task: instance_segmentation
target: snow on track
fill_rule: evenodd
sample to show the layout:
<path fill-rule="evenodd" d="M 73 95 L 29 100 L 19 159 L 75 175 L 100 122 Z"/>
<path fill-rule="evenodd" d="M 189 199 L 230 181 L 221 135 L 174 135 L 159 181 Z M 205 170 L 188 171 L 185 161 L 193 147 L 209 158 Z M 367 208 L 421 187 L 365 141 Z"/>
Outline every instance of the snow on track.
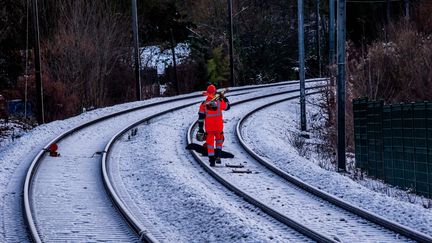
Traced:
<path fill-rule="evenodd" d="M 101 178 L 100 156 L 94 154 L 95 152 L 102 151 L 108 140 L 120 129 L 132 122 L 140 119 L 147 114 L 156 112 L 162 107 L 156 106 L 103 121 L 79 131 L 59 143 L 61 157 L 46 157 L 39 167 L 34 180 L 32 199 L 37 227 L 43 241 L 62 241 L 66 240 L 87 241 L 93 241 L 132 242 L 137 239 L 136 235 L 128 226 L 117 212 L 105 191 Z M 163 105 L 163 107 L 172 107 L 186 101 L 179 101 Z"/>
<path fill-rule="evenodd" d="M 244 241 L 250 242 L 277 241 L 309 241 L 309 239 L 277 222 L 226 189 L 213 179 L 195 162 L 189 151 L 185 150 L 186 143 L 184 136 L 190 124 L 197 119 L 198 105 L 190 108 L 183 109 L 153 120 L 148 124 L 138 126 L 138 136 L 129 139 L 125 136 L 114 147 L 110 164 L 115 164 L 112 168 L 118 168 L 131 198 L 152 223 L 158 226 L 160 231 L 167 238 L 167 242 L 191 242 L 214 241 L 221 242 Z M 256 96 L 256 94 L 230 98 L 231 101 Z M 290 86 L 292 89 L 299 86 Z"/>
<path fill-rule="evenodd" d="M 127 103 L 99 109 L 88 111 L 80 115 L 64 120 L 59 120 L 38 126 L 14 141 L 3 141 L 0 147 L 0 242 L 6 241 L 19 242 L 27 241 L 25 226 L 16 215 L 23 215 L 21 206 L 23 182 L 22 177 L 23 179 L 32 160 L 47 143 L 60 134 L 74 127 L 99 117 L 114 113 L 119 111 L 157 102 L 167 100 L 201 94 L 203 92 L 196 92 L 194 93 L 171 97 L 155 98 L 147 100 Z M 237 89 L 265 87 L 269 85 L 255 85 L 232 88 L 232 92 Z M 276 83 L 270 85 L 283 85 L 297 81 L 285 81 Z M 323 79 L 314 79 L 318 81 Z"/>
<path fill-rule="evenodd" d="M 245 121 L 242 131 L 246 143 L 258 153 L 265 156 L 277 166 L 288 173 L 297 177 L 304 181 L 329 193 L 337 196 L 348 202 L 396 222 L 427 234 L 432 235 L 432 210 L 423 208 L 419 205 L 407 203 L 371 190 L 345 176 L 332 172 L 323 169 L 318 166 L 319 155 L 315 154 L 311 151 L 311 157 L 314 162 L 300 156 L 290 143 L 288 135 L 292 132 L 296 132 L 298 127 L 297 121 L 298 109 L 299 105 L 297 100 L 285 102 L 269 107 L 257 112 Z M 311 117 L 316 115 L 320 112 L 317 107 L 308 103 L 307 108 L 308 124 L 311 124 Z M 313 102 L 317 100 L 317 96 L 308 98 Z M 311 139 L 315 139 L 313 134 Z"/>
<path fill-rule="evenodd" d="M 187 100 L 176 101 L 132 112 L 102 121 L 76 132 L 59 143 L 59 152 L 63 155 L 57 158 L 45 157 L 40 166 L 34 178 L 34 185 L 32 189 L 32 200 L 35 219 L 39 233 L 44 241 L 54 241 L 71 239 L 79 241 L 97 241 L 128 242 L 136 240 L 136 236 L 127 225 L 114 208 L 105 191 L 102 183 L 100 171 L 100 157 L 93 154 L 102 150 L 109 139 L 119 130 L 125 126 L 151 114 L 157 113 L 162 109 L 167 109 L 202 100 L 198 98 L 192 98 Z"/>
<path fill-rule="evenodd" d="M 367 221 L 357 216 L 338 208 L 327 202 L 301 190 L 277 176 L 249 156 L 237 142 L 235 134 L 235 128 L 239 118 L 244 114 L 246 110 L 252 110 L 249 103 L 238 105 L 232 108 L 232 111 L 225 113 L 225 118 L 227 122 L 224 130 L 226 141 L 232 141 L 225 146 L 226 151 L 236 151 L 236 158 L 232 159 L 231 163 L 237 164 L 241 163 L 245 165 L 245 169 L 250 169 L 253 173 L 249 174 L 237 174 L 226 168 L 216 168 L 216 171 L 227 180 L 244 190 L 251 195 L 282 213 L 288 215 L 297 221 L 317 231 L 330 236 L 335 239 L 351 242 L 360 241 L 388 241 L 408 240 L 405 238 L 398 239 L 397 234 Z M 280 100 L 283 96 L 278 96 Z M 255 140 L 259 138 L 251 138 Z"/>
<path fill-rule="evenodd" d="M 87 112 L 75 117 L 64 120 L 56 121 L 39 126 L 34 129 L 13 142 L 5 144 L 0 150 L 0 242 L 28 242 L 26 226 L 23 219 L 22 194 L 23 182 L 29 166 L 34 157 L 39 153 L 43 147 L 55 137 L 71 128 L 99 117 L 105 115 L 146 104 L 154 103 L 163 100 L 168 100 L 173 98 L 155 98 L 150 100 L 128 103 L 95 110 Z M 189 94 L 181 96 L 188 96 Z"/>
<path fill-rule="evenodd" d="M 143 105 L 176 98 L 190 96 L 194 94 L 200 94 L 201 92 L 172 97 L 154 98 L 149 100 L 133 102 L 99 109 L 86 112 L 78 116 L 63 120 L 56 121 L 41 125 L 35 128 L 26 134 L 12 142 L 3 143 L 0 149 L 0 242 L 25 242 L 29 241 L 25 224 L 22 218 L 23 213 L 22 206 L 22 194 L 23 182 L 29 166 L 32 160 L 47 143 L 60 134 L 74 127 L 99 117 L 123 110 Z M 259 86 L 248 86 L 256 89 Z M 233 92 L 237 88 L 232 88 Z M 280 84 L 288 82 L 281 82 Z"/>

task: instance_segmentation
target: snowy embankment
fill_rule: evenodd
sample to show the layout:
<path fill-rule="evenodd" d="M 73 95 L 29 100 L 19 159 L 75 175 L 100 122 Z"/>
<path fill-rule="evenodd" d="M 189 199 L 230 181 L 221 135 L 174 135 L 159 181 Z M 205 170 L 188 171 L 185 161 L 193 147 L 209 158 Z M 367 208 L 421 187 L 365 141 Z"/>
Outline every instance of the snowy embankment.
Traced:
<path fill-rule="evenodd" d="M 26 234 L 21 212 L 22 208 L 21 204 L 23 183 L 27 170 L 32 160 L 41 149 L 55 137 L 74 127 L 100 117 L 123 110 L 146 104 L 153 103 L 162 100 L 172 98 L 156 98 L 150 100 L 135 102 L 89 111 L 78 116 L 65 120 L 48 123 L 37 127 L 15 140 L 7 139 L 2 140 L 0 150 L 0 242 L 6 242 L 11 239 L 17 242 L 22 242 L 26 241 Z"/>
<path fill-rule="evenodd" d="M 349 177 L 335 172 L 323 169 L 319 165 L 324 164 L 318 153 L 307 143 L 322 143 L 311 130 L 311 140 L 306 142 L 304 152 L 308 158 L 300 156 L 298 149 L 293 146 L 294 137 L 299 135 L 299 104 L 297 100 L 282 103 L 262 110 L 250 117 L 244 124 L 243 134 L 246 141 L 259 154 L 266 157 L 281 169 L 320 189 L 337 196 L 348 202 L 402 224 L 430 235 L 432 235 L 432 210 L 422 207 L 420 198 L 417 204 L 410 203 L 402 197 L 392 197 L 374 189 L 378 184 L 395 192 L 394 195 L 403 195 L 404 192 L 370 179 L 355 181 Z M 323 121 L 322 116 L 323 112 L 315 105 L 320 96 L 316 95 L 308 98 L 307 110 L 308 126 L 312 128 L 311 123 L 318 123 Z"/>

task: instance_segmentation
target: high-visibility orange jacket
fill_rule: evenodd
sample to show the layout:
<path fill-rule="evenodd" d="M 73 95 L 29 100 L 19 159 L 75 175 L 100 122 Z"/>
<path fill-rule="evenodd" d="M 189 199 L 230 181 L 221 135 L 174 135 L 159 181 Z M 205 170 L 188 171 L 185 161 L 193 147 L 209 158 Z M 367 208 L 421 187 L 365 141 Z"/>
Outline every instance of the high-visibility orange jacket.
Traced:
<path fill-rule="evenodd" d="M 199 113 L 201 121 L 201 123 L 203 118 L 206 132 L 215 131 L 223 132 L 223 118 L 222 111 L 227 109 L 227 104 L 228 103 L 223 100 L 219 100 L 213 101 L 215 103 L 210 104 L 210 100 L 212 99 L 212 96 L 208 96 L 206 100 L 207 101 L 202 102 L 199 109 Z"/>

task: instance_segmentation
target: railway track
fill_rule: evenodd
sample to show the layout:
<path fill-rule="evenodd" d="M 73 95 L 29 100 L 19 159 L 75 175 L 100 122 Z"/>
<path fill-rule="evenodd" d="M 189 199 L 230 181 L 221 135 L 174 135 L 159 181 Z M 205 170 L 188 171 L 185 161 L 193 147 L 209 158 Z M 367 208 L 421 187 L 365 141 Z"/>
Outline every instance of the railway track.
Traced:
<path fill-rule="evenodd" d="M 33 242 L 70 240 L 75 241 L 128 241 L 132 242 L 144 239 L 157 242 L 157 238 L 143 229 L 134 225 L 131 214 L 119 203 L 120 199 L 116 197 L 116 193 L 107 179 L 106 171 L 101 170 L 99 154 L 105 155 L 104 146 L 114 132 L 135 120 L 140 120 L 147 112 L 151 113 L 171 105 L 177 109 L 181 107 L 186 107 L 185 101 L 194 100 L 187 105 L 192 105 L 199 102 L 200 94 L 193 94 L 137 107 L 96 119 L 70 130 L 54 139 L 44 147 L 34 159 L 28 171 L 24 184 L 24 215 Z M 292 84 L 296 82 L 286 82 L 277 84 L 258 87 L 234 88 L 232 93 L 264 88 L 270 88 Z M 45 152 L 52 143 L 59 144 L 62 157 L 48 157 Z M 113 207 L 120 208 L 121 215 Z M 108 195 L 103 187 L 107 187 Z M 99 179 L 104 176 L 104 180 Z"/>
<path fill-rule="evenodd" d="M 288 99 L 280 99 L 282 100 L 275 101 L 256 108 L 243 116 L 238 122 L 236 126 L 236 136 L 241 145 L 251 156 L 268 169 L 284 179 L 288 182 L 328 202 L 349 212 L 392 231 L 416 241 L 421 242 L 432 242 L 432 237 L 423 233 L 387 219 L 376 214 L 360 208 L 341 199 L 317 188 L 291 175 L 279 168 L 273 163 L 257 153 L 249 146 L 247 144 L 242 135 L 242 126 L 247 119 L 257 112 L 269 107 L 290 100 Z"/>
<path fill-rule="evenodd" d="M 177 111 L 191 105 L 187 104 L 186 105 L 173 108 L 160 113 L 154 114 L 127 126 L 116 134 L 105 147 L 104 151 L 106 151 L 102 158 L 102 165 L 104 173 L 104 180 L 109 184 L 115 184 L 109 181 L 119 181 L 122 179 L 117 178 L 119 173 L 117 173 L 118 169 L 118 164 L 122 163 L 122 161 L 114 161 L 118 159 L 113 151 L 116 146 L 114 145 L 122 139 L 129 133 L 131 134 L 136 127 L 143 123 L 147 123 L 151 120 L 170 112 Z M 128 204 L 130 208 L 118 206 L 125 210 L 124 214 L 132 215 L 131 219 L 131 224 L 138 228 L 137 232 L 146 230 L 150 232 L 157 232 L 159 236 L 160 234 L 156 228 L 150 226 L 153 225 L 145 219 L 146 217 L 142 215 L 137 215 L 133 216 L 131 211 L 137 211 L 135 212 L 145 211 L 144 207 L 141 211 L 136 205 L 140 202 L 133 202 L 134 200 L 130 198 L 126 189 L 116 185 L 112 191 L 116 194 L 118 194 L 113 196 L 118 199 L 120 205 Z M 293 92 L 298 92 L 298 89 L 286 91 L 284 90 L 264 95 L 255 95 L 254 97 L 246 100 L 252 100 L 262 97 L 268 97 Z M 129 137 L 126 141 L 130 139 L 130 135 L 127 136 Z M 113 167 L 117 167 L 117 168 L 111 169 Z M 122 152 L 122 149 L 118 150 Z"/>
<path fill-rule="evenodd" d="M 413 231 L 403 234 L 403 232 L 394 227 L 382 224 L 376 225 L 382 218 L 372 221 L 371 217 L 364 217 L 349 211 L 349 207 L 340 208 L 340 204 L 335 205 L 324 199 L 310 192 L 301 184 L 288 181 L 278 173 L 265 167 L 257 159 L 259 155 L 251 154 L 249 150 L 238 146 L 234 150 L 233 146 L 223 146 L 229 150 L 237 152 L 239 158 L 234 158 L 235 164 L 246 164 L 245 168 L 249 169 L 250 174 L 241 174 L 242 179 L 238 180 L 240 176 L 225 168 L 211 168 L 206 160 L 196 153 L 192 152 L 197 161 L 213 176 L 220 182 L 245 199 L 282 222 L 304 234 L 314 240 L 322 242 L 331 242 L 346 241 L 350 242 L 361 241 L 382 241 L 386 242 L 409 241 L 409 238 L 423 242 L 430 242 L 428 237 L 417 232 Z M 240 134 L 240 126 L 242 119 L 237 124 L 227 124 L 226 127 L 234 128 L 232 133 L 225 130 L 225 137 L 229 134 L 228 141 L 237 139 L 234 134 Z M 192 123 L 188 132 L 188 142 L 192 142 L 193 134 L 196 123 Z M 280 102 L 299 97 L 283 98 Z M 398 234 L 406 235 L 408 237 L 402 237 Z M 225 113 L 227 118 L 229 113 Z"/>

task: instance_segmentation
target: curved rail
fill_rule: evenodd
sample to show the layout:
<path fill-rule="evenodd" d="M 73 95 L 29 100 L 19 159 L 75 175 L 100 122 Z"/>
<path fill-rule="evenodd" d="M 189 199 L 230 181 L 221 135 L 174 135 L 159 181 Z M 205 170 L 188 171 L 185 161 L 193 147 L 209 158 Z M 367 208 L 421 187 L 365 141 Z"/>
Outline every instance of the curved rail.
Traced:
<path fill-rule="evenodd" d="M 147 117 L 134 123 L 129 125 L 122 129 L 115 135 L 112 137 L 105 147 L 102 156 L 102 161 L 101 165 L 103 181 L 108 193 L 112 199 L 113 202 L 117 208 L 122 214 L 126 220 L 133 229 L 139 235 L 140 239 L 143 239 L 147 242 L 159 242 L 159 240 L 140 223 L 124 203 L 116 191 L 111 181 L 109 173 L 109 168 L 108 157 L 112 149 L 115 142 L 123 135 L 133 128 L 140 124 L 148 121 L 155 118 L 179 109 L 185 108 L 189 106 L 196 104 L 200 102 L 192 102 L 187 104 L 172 108 Z M 246 93 L 239 93 L 231 96 L 242 95 Z"/>
<path fill-rule="evenodd" d="M 73 133 L 79 130 L 105 120 L 121 115 L 142 109 L 171 102 L 193 98 L 202 97 L 201 93 L 197 94 L 193 94 L 166 100 L 149 104 L 139 106 L 110 114 L 79 125 L 52 139 L 37 155 L 32 161 L 25 178 L 23 189 L 23 194 L 24 218 L 30 235 L 33 242 L 42 242 L 37 230 L 33 215 L 30 201 L 31 189 L 31 183 L 37 171 L 39 165 L 51 144 L 56 143 L 72 134 Z M 239 91 L 282 86 L 299 83 L 297 81 L 288 81 L 279 83 L 267 85 L 234 88 L 230 91 Z M 307 82 L 314 82 L 323 81 L 327 79 L 316 79 L 310 80 Z M 136 233 L 141 236 L 147 232 L 145 230 L 141 230 Z M 147 236 L 143 238 L 151 239 L 153 236 Z M 130 215 L 126 215 L 125 217 L 127 220 Z M 130 220 L 128 223 L 133 224 Z"/>
<path fill-rule="evenodd" d="M 110 140 L 105 147 L 104 152 L 102 156 L 102 174 L 104 182 L 108 192 L 113 199 L 113 201 L 116 206 L 122 213 L 124 215 L 128 222 L 134 229 L 140 237 L 140 239 L 144 239 L 148 242 L 159 242 L 156 237 L 153 236 L 133 215 L 129 210 L 127 206 L 123 202 L 123 201 L 118 195 L 114 187 L 111 182 L 110 176 L 108 172 L 109 163 L 108 162 L 108 157 L 111 151 L 114 144 L 120 137 L 131 129 L 139 125 L 140 124 L 162 115 L 166 114 L 173 111 L 193 105 L 197 104 L 199 102 L 193 102 L 166 110 L 147 117 L 124 128 L 113 137 Z"/>
<path fill-rule="evenodd" d="M 250 195 L 246 192 L 232 184 L 226 180 L 214 170 L 209 166 L 207 162 L 201 159 L 197 152 L 191 151 L 192 155 L 203 168 L 217 180 L 226 187 L 230 189 L 230 190 L 244 198 L 247 201 L 253 205 L 259 208 L 269 215 L 291 228 L 301 233 L 310 238 L 319 242 L 338 242 L 299 223 L 293 219 L 264 204 L 264 203 L 256 199 Z M 193 131 L 197 124 L 195 121 L 189 128 L 187 132 L 187 143 L 192 143 Z M 263 97 L 254 97 L 256 98 L 242 100 L 242 101 L 230 104 L 233 106 Z M 288 91 L 284 93 L 292 93 L 301 91 L 297 89 L 297 90 Z M 307 88 L 308 90 L 313 89 L 321 88 L 324 86 L 317 86 L 319 87 Z M 299 97 L 298 95 L 286 99 L 295 99 Z M 313 94 L 318 93 L 321 91 L 310 93 Z"/>
<path fill-rule="evenodd" d="M 24 186 L 24 193 L 23 197 L 24 203 L 24 217 L 31 235 L 33 242 L 39 243 L 42 242 L 37 231 L 35 222 L 34 221 L 30 203 L 31 183 L 34 176 L 40 163 L 46 152 L 51 144 L 56 143 L 64 139 L 73 133 L 84 128 L 92 125 L 99 122 L 121 115 L 138 110 L 147 108 L 158 105 L 190 98 L 199 97 L 201 95 L 193 95 L 189 96 L 157 102 L 136 107 L 118 112 L 105 116 L 95 119 L 89 122 L 85 123 L 73 128 L 51 140 L 38 154 L 33 160 L 26 175 Z M 141 236 L 143 234 L 139 233 L 137 234 Z"/>
<path fill-rule="evenodd" d="M 259 162 L 273 172 L 286 180 L 302 189 L 331 203 L 347 211 L 357 215 L 367 220 L 412 239 L 421 242 L 432 242 L 432 237 L 420 232 L 392 221 L 386 219 L 376 214 L 360 208 L 345 201 L 321 190 L 287 173 L 276 166 L 272 163 L 255 152 L 247 145 L 242 136 L 241 131 L 241 127 L 245 120 L 253 114 L 258 111 L 273 105 L 290 100 L 292 98 L 288 98 L 269 103 L 252 110 L 239 120 L 236 127 L 236 134 L 241 145 L 247 152 Z"/>
<path fill-rule="evenodd" d="M 133 128 L 141 124 L 151 120 L 155 118 L 179 109 L 185 108 L 192 105 L 200 103 L 201 102 L 194 102 L 190 103 L 163 111 L 144 118 L 134 123 L 129 125 L 124 128 L 111 138 L 105 147 L 104 152 L 102 156 L 102 165 L 103 177 L 105 184 L 107 187 L 110 195 L 114 198 L 114 202 L 119 209 L 124 214 L 128 221 L 137 232 L 148 232 L 142 226 L 139 222 L 132 214 L 124 204 L 121 198 L 120 198 L 112 185 L 108 171 L 109 164 L 108 161 L 108 157 L 112 149 L 115 142 L 123 135 Z M 298 92 L 299 90 L 298 89 L 294 90 L 286 91 L 274 93 L 268 95 L 264 95 L 244 100 L 248 101 L 280 94 Z M 151 239 L 147 239 L 144 235 L 144 238 L 150 242 L 156 242 Z"/>

